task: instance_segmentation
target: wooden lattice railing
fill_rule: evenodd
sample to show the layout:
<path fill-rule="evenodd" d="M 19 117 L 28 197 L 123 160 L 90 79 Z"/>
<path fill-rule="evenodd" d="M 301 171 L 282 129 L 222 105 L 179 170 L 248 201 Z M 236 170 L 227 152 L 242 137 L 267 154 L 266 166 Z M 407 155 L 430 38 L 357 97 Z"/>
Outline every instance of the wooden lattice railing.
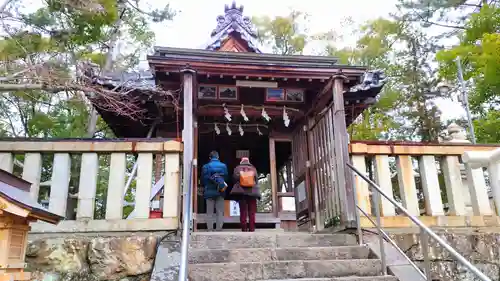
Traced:
<path fill-rule="evenodd" d="M 418 216 L 427 224 L 433 226 L 500 226 L 500 219 L 496 212 L 500 207 L 494 205 L 488 181 L 487 170 L 467 164 L 462 164 L 461 158 L 465 151 L 493 151 L 500 145 L 438 144 L 367 142 L 352 142 L 350 146 L 351 159 L 354 166 L 360 171 L 364 171 L 379 184 L 383 191 L 392 196 L 399 201 L 414 215 Z M 406 227 L 411 225 L 407 218 L 398 215 L 393 205 L 383 198 L 381 204 L 382 222 L 385 227 Z M 355 175 L 355 182 L 359 206 L 368 214 L 373 214 L 373 202 L 368 184 L 359 177 Z M 362 226 L 367 227 L 373 226 L 366 218 L 362 218 Z"/>
<path fill-rule="evenodd" d="M 177 229 L 178 225 L 180 202 L 180 156 L 182 152 L 182 143 L 171 141 L 138 139 L 132 140 L 57 140 L 53 141 L 13 139 L 11 140 L 0 140 L 0 169 L 13 173 L 32 183 L 31 196 L 48 207 L 49 210 L 67 218 L 57 226 L 48 225 L 41 223 L 34 224 L 32 228 L 33 232 L 93 232 Z M 164 198 L 160 207 L 163 211 L 161 219 L 150 219 L 151 192 L 154 181 L 154 171 L 161 168 L 165 186 Z M 136 160 L 138 164 L 137 173 L 129 190 L 125 190 L 127 179 L 131 174 L 131 169 Z M 135 208 L 134 218 L 125 219 L 131 208 Z M 162 157 L 157 163 L 165 163 L 161 167 L 153 164 L 154 157 Z"/>

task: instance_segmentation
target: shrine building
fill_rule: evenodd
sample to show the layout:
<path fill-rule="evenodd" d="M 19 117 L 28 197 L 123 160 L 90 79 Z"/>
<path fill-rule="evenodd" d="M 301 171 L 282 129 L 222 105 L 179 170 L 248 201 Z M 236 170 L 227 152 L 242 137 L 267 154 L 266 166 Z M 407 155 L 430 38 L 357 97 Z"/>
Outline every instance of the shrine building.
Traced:
<path fill-rule="evenodd" d="M 154 54 L 147 57 L 151 71 L 126 82 L 137 90 L 131 94 L 146 96 L 140 104 L 147 117 L 133 120 L 109 111 L 99 110 L 102 117 L 119 138 L 145 138 L 152 127 L 151 138 L 162 138 L 181 139 L 184 145 L 183 164 L 194 160 L 195 165 L 193 185 L 194 193 L 194 218 L 196 227 L 205 228 L 205 207 L 199 179 L 202 165 L 208 161 L 209 152 L 215 150 L 219 152 L 221 161 L 227 164 L 230 174 L 239 163 L 240 157 L 249 157 L 263 179 L 267 177 L 270 190 L 268 205 L 260 205 L 257 220 L 258 227 L 276 227 L 295 228 L 310 223 L 315 206 L 315 198 L 326 204 L 330 200 L 331 220 L 343 215 L 346 221 L 354 221 L 354 204 L 345 198 L 352 198 L 353 194 L 344 164 L 349 157 L 347 127 L 367 108 L 376 102 L 376 98 L 384 84 L 384 75 L 378 71 L 370 71 L 365 67 L 340 64 L 337 58 L 328 56 L 286 55 L 262 53 L 259 47 L 258 37 L 249 17 L 245 16 L 243 7 L 234 4 L 225 6 L 224 13 L 216 18 L 216 25 L 210 35 L 210 42 L 202 49 L 155 47 Z M 230 209 L 232 205 L 227 201 L 225 213 L 225 228 L 237 228 L 239 219 Z M 152 87 L 158 87 L 173 95 L 144 95 Z M 125 79 L 123 75 L 110 78 L 106 83 L 117 85 Z M 324 194 L 314 194 L 312 185 L 320 185 L 329 191 Z M 285 211 L 283 204 L 287 197 L 296 205 Z M 189 165 L 183 165 L 184 185 L 189 172 Z"/>

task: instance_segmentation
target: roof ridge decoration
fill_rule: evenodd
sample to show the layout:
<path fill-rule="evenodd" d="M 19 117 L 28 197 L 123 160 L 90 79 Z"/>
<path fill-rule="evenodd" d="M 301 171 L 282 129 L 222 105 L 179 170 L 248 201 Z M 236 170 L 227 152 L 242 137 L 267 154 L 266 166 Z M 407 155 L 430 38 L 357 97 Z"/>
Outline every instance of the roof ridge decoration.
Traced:
<path fill-rule="evenodd" d="M 237 6 L 234 0 L 231 5 L 225 5 L 224 14 L 217 17 L 217 25 L 211 34 L 211 43 L 205 48 L 208 50 L 218 50 L 222 45 L 225 40 L 229 37 L 231 33 L 235 32 L 239 34 L 242 40 L 244 40 L 248 45 L 250 52 L 262 53 L 258 48 L 258 36 L 250 18 L 243 15 L 244 5 Z"/>

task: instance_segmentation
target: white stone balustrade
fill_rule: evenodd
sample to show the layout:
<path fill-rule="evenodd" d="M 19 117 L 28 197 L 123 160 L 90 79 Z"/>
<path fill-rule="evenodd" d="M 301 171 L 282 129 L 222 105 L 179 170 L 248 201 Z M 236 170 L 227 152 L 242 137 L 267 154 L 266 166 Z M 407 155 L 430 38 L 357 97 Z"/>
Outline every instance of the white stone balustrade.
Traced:
<path fill-rule="evenodd" d="M 487 168 L 490 186 L 493 196 L 494 209 L 497 216 L 500 216 L 500 147 L 492 151 L 467 151 L 464 153 L 462 158 L 467 167 L 468 175 L 472 175 L 474 178 L 471 183 L 472 185 L 471 190 L 475 190 L 485 188 L 484 179 L 480 177 L 480 173 L 482 173 L 482 168 Z M 475 203 L 478 204 L 483 204 L 483 201 Z M 481 205 L 476 207 L 477 209 L 481 208 Z"/>
<path fill-rule="evenodd" d="M 48 168 L 43 166 L 43 157 L 49 154 L 53 155 L 53 159 L 50 183 L 49 210 L 63 216 L 76 212 L 76 220 L 64 220 L 56 226 L 39 223 L 32 224 L 32 232 L 102 232 L 125 231 L 147 231 L 177 229 L 179 224 L 180 188 L 181 177 L 180 159 L 182 152 L 182 144 L 174 141 L 148 140 L 121 141 L 93 140 L 28 141 L 16 139 L 11 141 L 0 141 L 0 168 L 10 172 L 17 172 L 14 168 L 15 156 L 24 155 L 24 163 L 20 165 L 22 169 L 21 174 L 22 178 L 32 183 L 31 196 L 38 200 L 42 170 Z M 150 202 L 150 194 L 153 182 L 153 155 L 164 155 L 165 163 L 163 171 L 165 184 L 164 193 L 163 218 L 155 219 L 149 219 Z M 138 154 L 138 170 L 135 187 L 135 201 L 136 215 L 134 219 L 123 219 L 124 198 L 123 197 L 126 180 L 129 175 L 126 170 L 127 155 Z M 96 194 L 100 170 L 99 159 L 100 155 L 109 155 L 109 173 L 107 181 L 107 195 L 105 205 L 105 219 L 99 220 L 94 217 L 94 212 L 96 208 Z M 71 194 L 70 182 L 72 167 L 79 164 L 79 182 L 78 184 L 78 194 Z M 81 154 L 81 163 L 72 163 L 72 155 Z M 76 208 L 74 211 L 68 201 L 72 198 L 77 198 Z"/>
<path fill-rule="evenodd" d="M 500 213 L 495 206 L 491 206 L 485 176 L 481 167 L 487 167 L 489 174 L 489 180 L 494 196 L 495 205 L 500 207 L 500 145 L 474 145 L 461 141 L 437 144 L 428 144 L 405 142 L 354 142 L 350 144 L 351 161 L 353 165 L 366 174 L 370 174 L 386 194 L 401 201 L 402 205 L 408 209 L 411 214 L 418 216 L 425 223 L 431 226 L 500 226 Z M 405 217 L 397 213 L 392 206 L 383 201 L 380 203 L 382 212 L 382 222 L 385 227 L 406 227 L 414 225 Z M 354 182 L 356 186 L 357 197 L 361 208 L 368 214 L 373 214 L 373 190 L 356 175 Z M 366 218 L 362 217 L 362 226 L 371 228 L 371 224 Z M 460 161 L 461 157 L 465 165 L 466 173 L 462 173 Z M 469 201 L 472 208 L 472 213 L 467 210 Z M 367 166 L 365 160 L 370 160 L 372 167 Z M 442 198 L 447 198 L 445 205 Z"/>

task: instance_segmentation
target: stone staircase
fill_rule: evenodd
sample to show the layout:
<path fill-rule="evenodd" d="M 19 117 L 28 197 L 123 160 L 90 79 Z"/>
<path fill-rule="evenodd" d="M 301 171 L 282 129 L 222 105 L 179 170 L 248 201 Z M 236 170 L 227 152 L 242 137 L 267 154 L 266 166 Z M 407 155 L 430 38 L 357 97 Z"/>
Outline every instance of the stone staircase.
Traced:
<path fill-rule="evenodd" d="M 322 234 L 263 232 L 246 233 L 238 232 L 229 233 L 225 232 L 218 233 L 211 232 L 209 233 L 196 233 L 192 235 L 189 253 L 188 281 L 215 281 L 266 280 L 327 281 L 331 280 L 346 281 L 398 281 L 394 276 L 380 276 L 381 268 L 381 261 L 374 258 L 367 247 L 357 245 L 355 237 L 347 234 Z"/>

